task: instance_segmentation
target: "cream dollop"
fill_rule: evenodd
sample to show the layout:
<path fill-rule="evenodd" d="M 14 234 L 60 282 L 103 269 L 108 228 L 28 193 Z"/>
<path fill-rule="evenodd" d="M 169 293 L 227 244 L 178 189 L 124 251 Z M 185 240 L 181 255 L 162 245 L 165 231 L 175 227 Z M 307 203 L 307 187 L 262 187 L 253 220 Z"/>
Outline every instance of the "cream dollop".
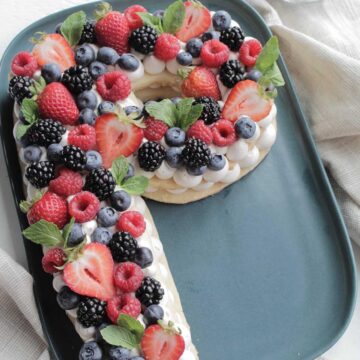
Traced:
<path fill-rule="evenodd" d="M 166 66 L 165 62 L 157 58 L 153 55 L 147 55 L 143 61 L 145 71 L 150 74 L 159 74 L 164 71 Z"/>

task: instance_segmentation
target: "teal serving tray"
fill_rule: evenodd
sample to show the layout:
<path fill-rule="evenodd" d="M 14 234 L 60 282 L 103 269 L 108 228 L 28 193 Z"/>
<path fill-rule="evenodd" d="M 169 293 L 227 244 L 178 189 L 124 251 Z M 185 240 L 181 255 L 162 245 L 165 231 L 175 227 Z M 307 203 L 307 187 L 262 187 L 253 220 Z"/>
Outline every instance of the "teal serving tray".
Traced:
<path fill-rule="evenodd" d="M 252 173 L 215 196 L 187 205 L 169 205 L 148 201 L 163 243 L 187 318 L 191 326 L 193 340 L 202 360 L 288 360 L 313 359 L 325 352 L 342 335 L 350 320 L 354 306 L 356 285 L 353 254 L 345 226 L 328 180 L 297 99 L 284 62 L 280 58 L 279 65 L 287 84 L 280 90 L 276 102 L 278 109 L 278 139 L 269 155 Z M 34 291 L 44 331 L 54 358 L 66 360 L 77 359 L 81 342 L 63 311 L 57 306 L 50 276 L 42 272 L 40 247 L 25 241 L 29 268 L 34 278 Z M 56 25 L 72 12 L 82 9 L 91 14 L 95 4 L 92 3 L 65 10 L 41 19 L 24 30 L 12 41 L 3 56 L 0 68 L 0 88 L 1 132 L 8 171 L 16 203 L 23 199 L 22 182 L 15 144 L 12 135 L 12 104 L 7 93 L 8 76 L 11 59 L 18 51 L 32 48 L 29 39 L 36 31 L 53 31 Z M 257 13 L 247 4 L 238 0 L 223 0 L 220 5 L 213 0 L 205 3 L 211 10 L 225 9 L 239 22 L 247 34 L 256 37 L 263 43 L 271 36 L 271 32 Z M 166 7 L 167 2 L 159 0 L 155 6 L 151 0 L 139 0 L 150 10 Z M 123 9 L 134 2 L 128 1 L 111 1 L 115 9 Z M 18 211 L 21 228 L 27 227 L 26 217 Z"/>

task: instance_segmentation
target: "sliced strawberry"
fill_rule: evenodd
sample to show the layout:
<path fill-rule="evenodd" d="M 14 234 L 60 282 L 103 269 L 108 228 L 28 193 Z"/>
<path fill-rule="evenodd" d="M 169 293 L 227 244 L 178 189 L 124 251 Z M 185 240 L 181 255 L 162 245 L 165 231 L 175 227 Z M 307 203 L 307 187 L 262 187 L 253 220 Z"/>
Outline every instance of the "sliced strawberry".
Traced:
<path fill-rule="evenodd" d="M 203 33 L 208 30 L 211 24 L 211 14 L 209 10 L 199 2 L 187 1 L 184 4 L 186 13 L 184 22 L 180 29 L 177 31 L 176 36 L 180 41 L 186 42 L 192 38 L 197 37 Z"/>
<path fill-rule="evenodd" d="M 242 115 L 246 115 L 250 117 L 255 121 L 259 121 L 268 115 L 271 109 L 271 101 L 262 98 L 259 93 L 259 87 L 257 83 L 251 80 L 245 80 L 237 83 L 230 93 L 225 103 L 222 113 L 222 117 L 226 119 L 234 122 Z"/>
<path fill-rule="evenodd" d="M 140 145 L 143 138 L 143 130 L 140 128 L 132 124 L 127 124 L 119 120 L 116 114 L 112 113 L 108 113 L 97 118 L 95 126 L 97 145 L 103 159 L 103 163 L 104 167 L 109 168 L 114 160 L 121 155 L 128 156 L 135 152 Z"/>
<path fill-rule="evenodd" d="M 114 262 L 109 248 L 105 245 L 98 243 L 91 243 L 86 245 L 79 256 L 75 261 L 67 263 L 63 273 L 64 281 L 69 288 L 78 294 L 91 297 L 95 297 L 101 300 L 106 301 L 112 298 L 115 294 L 115 289 L 113 283 L 113 272 Z"/>
<path fill-rule="evenodd" d="M 34 47 L 32 53 L 36 59 L 40 67 L 42 67 L 48 63 L 56 63 L 60 68 L 63 71 L 70 67 L 75 65 L 75 60 L 74 53 L 67 41 L 59 34 L 46 34 Z"/>

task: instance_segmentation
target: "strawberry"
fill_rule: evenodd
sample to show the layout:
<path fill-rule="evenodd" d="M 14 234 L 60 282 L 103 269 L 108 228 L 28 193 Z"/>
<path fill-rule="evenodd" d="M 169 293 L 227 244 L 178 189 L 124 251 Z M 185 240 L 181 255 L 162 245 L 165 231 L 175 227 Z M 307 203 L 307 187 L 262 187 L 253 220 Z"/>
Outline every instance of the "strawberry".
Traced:
<path fill-rule="evenodd" d="M 211 25 L 211 15 L 209 10 L 199 2 L 191 1 L 187 1 L 184 3 L 185 7 L 185 12 L 186 12 L 184 21 L 180 29 L 176 32 L 176 36 L 180 41 L 186 42 L 192 38 L 199 36 L 208 30 Z"/>
<path fill-rule="evenodd" d="M 49 118 L 60 122 L 65 125 L 73 125 L 77 122 L 79 115 L 79 111 L 74 100 L 72 96 L 65 86 L 58 82 L 52 82 L 45 87 L 42 93 L 38 97 L 37 101 L 41 118 L 45 119 Z"/>
<path fill-rule="evenodd" d="M 99 4 L 95 13 L 97 20 L 98 20 L 95 26 L 95 31 L 98 43 L 102 46 L 106 46 L 114 48 L 120 55 L 128 51 L 128 40 L 130 33 L 128 22 L 125 16 L 121 13 L 117 11 L 112 11 L 111 4 L 106 3 Z"/>
<path fill-rule="evenodd" d="M 217 81 L 215 76 L 213 72 L 207 68 L 202 66 L 198 66 L 193 69 L 189 74 L 187 78 L 183 81 L 181 87 L 182 93 L 184 97 L 200 97 L 205 96 L 214 98 L 215 101 L 220 100 L 221 96 Z"/>
<path fill-rule="evenodd" d="M 250 117 L 255 121 L 259 121 L 268 115 L 271 109 L 271 101 L 262 98 L 259 93 L 259 85 L 255 82 L 251 80 L 245 80 L 237 83 L 230 93 L 225 103 L 222 113 L 222 117 L 233 122 L 234 122 L 242 115 L 246 115 Z"/>
<path fill-rule="evenodd" d="M 53 63 L 57 64 L 60 68 L 62 72 L 70 67 L 75 66 L 75 60 L 74 53 L 70 46 L 63 36 L 59 34 L 46 34 L 40 38 L 37 43 L 32 50 L 32 54 L 35 58 L 39 66 L 42 67 L 48 63 Z"/>
<path fill-rule="evenodd" d="M 124 14 L 127 20 L 129 28 L 132 31 L 142 26 L 143 26 L 143 22 L 139 15 L 136 13 L 141 12 L 147 12 L 147 11 L 143 6 L 139 5 L 132 5 L 124 10 Z"/>
<path fill-rule="evenodd" d="M 60 196 L 65 197 L 75 194 L 81 191 L 83 186 L 83 180 L 81 174 L 66 168 L 61 168 L 59 171 L 58 177 L 50 181 L 49 186 L 49 191 L 53 192 Z"/>
<path fill-rule="evenodd" d="M 109 168 L 114 160 L 121 155 L 128 156 L 135 152 L 142 142 L 143 136 L 143 130 L 140 128 L 130 123 L 121 122 L 116 114 L 112 113 L 107 113 L 97 118 L 95 126 L 97 146 L 103 159 L 103 165 L 105 168 Z"/>
<path fill-rule="evenodd" d="M 37 70 L 38 66 L 36 59 L 29 53 L 25 51 L 21 52 L 19 52 L 13 59 L 11 65 L 11 70 L 15 75 L 22 76 L 27 76 L 32 77 L 35 71 Z"/>
<path fill-rule="evenodd" d="M 64 282 L 70 289 L 78 294 L 91 297 L 95 297 L 101 300 L 106 301 L 112 298 L 115 294 L 115 289 L 113 283 L 113 270 L 114 264 L 110 250 L 106 245 L 94 242 L 84 246 L 78 258 L 73 261 L 66 264 L 63 273 Z"/>
<path fill-rule="evenodd" d="M 179 360 L 184 351 L 185 347 L 185 343 L 183 338 L 169 321 L 169 325 L 158 324 L 149 326 L 145 331 L 143 337 L 141 341 L 141 346 L 145 359 L 146 360 Z"/>
<path fill-rule="evenodd" d="M 42 219 L 55 224 L 61 230 L 68 221 L 68 209 L 66 200 L 59 196 L 53 193 L 48 191 L 43 195 L 41 199 L 36 202 L 31 208 L 27 214 L 28 221 L 30 225 L 35 223 Z"/>

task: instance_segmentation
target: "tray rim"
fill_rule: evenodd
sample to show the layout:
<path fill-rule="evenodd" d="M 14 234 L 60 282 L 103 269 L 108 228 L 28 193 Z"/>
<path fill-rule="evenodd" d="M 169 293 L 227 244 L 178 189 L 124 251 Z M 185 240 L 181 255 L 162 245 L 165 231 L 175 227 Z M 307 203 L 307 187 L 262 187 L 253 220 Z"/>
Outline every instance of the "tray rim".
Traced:
<path fill-rule="evenodd" d="M 308 358 L 303 358 L 303 360 L 311 360 L 323 354 L 333 346 L 341 337 L 348 327 L 353 315 L 357 298 L 357 278 L 355 260 L 349 235 L 339 206 L 336 199 L 334 192 L 319 154 L 310 127 L 300 104 L 300 100 L 296 94 L 294 82 L 289 74 L 282 54 L 278 60 L 278 65 L 286 82 L 285 86 L 290 98 L 298 124 L 303 133 L 302 136 L 312 158 L 311 160 L 316 166 L 317 177 L 321 180 L 323 186 L 322 190 L 327 199 L 329 206 L 329 210 L 334 218 L 337 222 L 338 233 L 337 237 L 342 239 L 339 242 L 346 258 L 346 265 L 349 275 L 349 292 L 352 298 L 348 300 L 349 305 L 342 325 L 335 336 Z M 12 48 L 29 30 L 50 18 L 56 18 L 66 12 L 81 10 L 86 6 L 90 5 L 95 6 L 102 1 L 94 1 L 62 9 L 43 17 L 28 25 L 15 36 L 7 46 L 0 59 L 0 74 L 4 71 L 9 64 L 5 64 L 4 60 L 11 51 Z M 258 23 L 262 31 L 267 39 L 274 34 L 256 9 L 243 0 L 233 0 L 231 1 L 251 15 Z M 33 289 L 36 305 L 45 336 L 49 346 L 49 350 L 50 354 L 60 360 L 54 349 L 53 342 L 44 325 L 44 313 L 40 303 L 39 296 L 34 279 Z M 17 202 L 18 198 L 13 180 L 9 176 L 9 180 L 20 226 L 23 230 L 23 223 L 24 215 L 20 210 Z M 5 143 L 1 115 L 0 113 L 0 132 L 3 151 L 8 174 L 10 170 L 11 165 Z M 30 258 L 31 256 L 29 242 L 22 236 L 25 247 L 26 256 L 30 274 L 33 275 L 33 269 Z M 106 0 L 113 5 L 121 5 L 122 0 Z M 204 0 L 204 3 L 209 2 Z"/>

